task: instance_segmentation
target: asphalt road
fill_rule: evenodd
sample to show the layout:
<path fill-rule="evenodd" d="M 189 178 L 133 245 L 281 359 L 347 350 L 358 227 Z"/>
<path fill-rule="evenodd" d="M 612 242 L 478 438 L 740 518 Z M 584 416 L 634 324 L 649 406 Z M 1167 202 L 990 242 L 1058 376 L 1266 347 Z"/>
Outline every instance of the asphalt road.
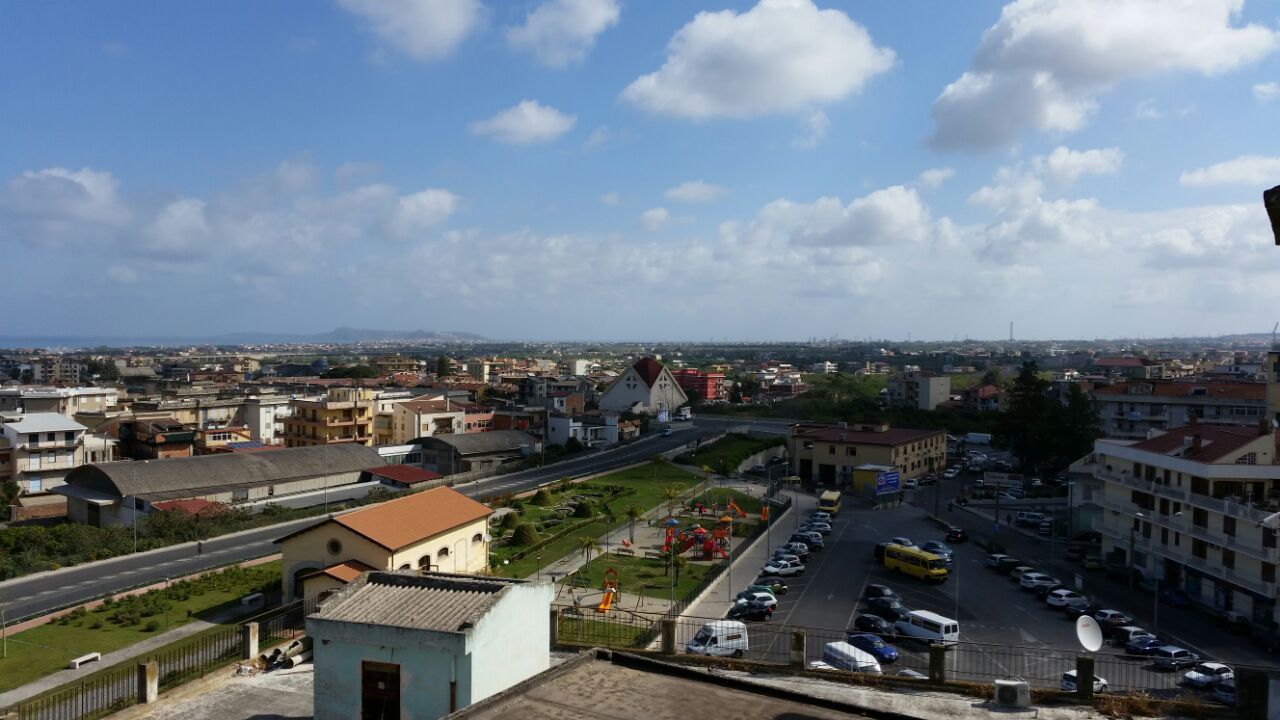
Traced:
<path fill-rule="evenodd" d="M 201 551 L 191 543 L 135 555 L 125 556 L 11 580 L 0 583 L 0 605 L 4 606 L 8 624 L 123 591 L 274 553 L 279 549 L 274 543 L 276 539 L 320 521 L 317 516 L 203 541 Z M 532 470 L 494 477 L 458 486 L 460 492 L 476 498 L 526 491 L 567 476 L 576 476 L 604 471 L 645 460 L 653 456 L 723 431 L 725 427 L 742 423 L 712 418 L 697 418 L 691 423 L 672 423 L 672 436 L 651 435 L 627 446 L 608 451 L 586 455 Z M 332 489 L 328 494 L 331 501 L 361 496 L 372 486 Z M 284 505 L 317 504 L 313 495 L 310 501 L 300 498 L 279 498 Z M 784 423 L 760 423 L 777 426 Z"/>

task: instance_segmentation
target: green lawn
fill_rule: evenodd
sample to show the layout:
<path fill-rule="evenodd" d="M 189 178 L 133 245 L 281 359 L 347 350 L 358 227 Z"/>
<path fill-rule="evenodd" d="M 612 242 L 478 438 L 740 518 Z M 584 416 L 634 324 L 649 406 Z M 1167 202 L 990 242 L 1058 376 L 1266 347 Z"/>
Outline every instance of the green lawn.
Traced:
<path fill-rule="evenodd" d="M 666 572 L 666 563 L 655 558 L 621 556 L 596 556 L 588 565 L 575 574 L 575 583 L 585 587 L 603 590 L 606 571 L 611 568 L 617 571 L 621 599 L 616 605 L 624 609 L 635 604 L 634 593 L 664 599 L 670 599 L 673 574 Z M 690 562 L 680 571 L 679 580 L 675 584 L 675 596 L 677 601 L 686 598 L 714 566 L 710 563 Z"/>
<path fill-rule="evenodd" d="M 276 561 L 246 569 L 236 568 L 192 581 L 176 583 L 166 590 L 153 591 L 143 596 L 166 601 L 167 610 L 156 606 L 145 611 L 161 610 L 151 615 L 138 615 L 136 623 L 127 624 L 111 619 L 123 605 L 104 606 L 65 622 L 57 621 L 13 635 L 8 638 L 8 657 L 0 660 L 0 691 L 7 691 L 64 668 L 71 659 L 90 652 L 106 653 L 120 649 L 195 619 L 206 619 L 239 605 L 240 598 L 267 585 L 277 589 L 280 581 L 280 561 Z"/>
<path fill-rule="evenodd" d="M 559 622 L 558 635 L 559 641 L 579 644 L 618 647 L 629 647 L 635 645 L 649 628 L 651 622 L 637 621 L 635 625 L 612 620 L 594 620 L 587 617 L 581 618 L 562 615 Z"/>
<path fill-rule="evenodd" d="M 687 459 L 694 466 L 717 472 L 736 470 L 737 466 L 752 455 L 773 447 L 779 447 L 785 444 L 785 439 L 781 437 L 771 438 L 758 438 L 743 434 L 734 433 L 727 435 L 719 440 L 698 449 L 696 453 L 681 455 L 682 460 Z"/>

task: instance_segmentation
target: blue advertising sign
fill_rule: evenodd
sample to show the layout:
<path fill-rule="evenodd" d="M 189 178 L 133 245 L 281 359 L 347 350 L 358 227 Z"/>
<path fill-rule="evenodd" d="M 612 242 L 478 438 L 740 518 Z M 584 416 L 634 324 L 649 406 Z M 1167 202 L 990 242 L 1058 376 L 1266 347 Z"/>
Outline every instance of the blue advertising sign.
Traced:
<path fill-rule="evenodd" d="M 900 473 L 896 471 L 878 473 L 876 477 L 876 493 L 877 495 L 899 491 Z"/>

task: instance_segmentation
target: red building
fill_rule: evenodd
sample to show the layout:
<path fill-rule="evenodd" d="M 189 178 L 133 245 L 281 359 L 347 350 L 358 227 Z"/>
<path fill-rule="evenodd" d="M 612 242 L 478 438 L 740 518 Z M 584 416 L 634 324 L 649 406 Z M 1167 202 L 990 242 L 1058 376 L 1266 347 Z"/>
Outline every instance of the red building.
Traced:
<path fill-rule="evenodd" d="M 683 368 L 674 373 L 677 382 L 682 389 L 693 392 L 705 400 L 723 400 L 727 398 L 724 388 L 725 375 L 721 373 L 704 373 L 695 369 Z"/>

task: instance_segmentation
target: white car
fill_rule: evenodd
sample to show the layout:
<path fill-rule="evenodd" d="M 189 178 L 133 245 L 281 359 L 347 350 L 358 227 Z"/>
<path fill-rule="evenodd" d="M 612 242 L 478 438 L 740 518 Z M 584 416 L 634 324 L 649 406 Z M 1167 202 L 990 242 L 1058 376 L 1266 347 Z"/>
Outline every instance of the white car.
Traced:
<path fill-rule="evenodd" d="M 829 513 L 821 511 L 815 511 L 809 516 L 808 520 L 812 522 L 815 521 L 819 522 L 830 523 L 832 517 Z"/>
<path fill-rule="evenodd" d="M 1087 597 L 1068 589 L 1061 589 L 1050 592 L 1046 597 L 1046 604 L 1055 607 L 1064 607 L 1068 605 L 1085 604 L 1089 601 Z"/>
<path fill-rule="evenodd" d="M 746 604 L 750 602 L 755 602 L 771 608 L 777 606 L 778 602 L 775 596 L 771 593 L 761 591 L 757 591 L 746 595 L 740 595 L 735 603 L 740 604 Z"/>
<path fill-rule="evenodd" d="M 1057 579 L 1045 574 L 1036 572 L 1026 572 L 1019 579 L 1020 586 L 1025 590 L 1033 590 L 1038 587 L 1045 586 L 1052 586 L 1062 584 Z"/>
<path fill-rule="evenodd" d="M 892 537 L 886 542 L 889 544 L 895 544 L 904 547 L 915 547 L 916 545 L 911 539 L 899 536 L 901 537 Z"/>
<path fill-rule="evenodd" d="M 947 479 L 955 479 L 959 474 L 959 469 L 954 467 L 953 468 L 949 468 L 942 473 L 942 476 Z"/>
<path fill-rule="evenodd" d="M 776 560 L 766 563 L 762 570 L 762 575 L 777 576 L 784 577 L 798 575 L 804 572 L 804 565 L 790 563 L 785 561 Z"/>
<path fill-rule="evenodd" d="M 784 551 L 780 551 L 771 558 L 771 561 L 784 561 L 794 565 L 801 565 L 803 564 L 799 556 Z"/>
<path fill-rule="evenodd" d="M 1196 665 L 1183 675 L 1183 681 L 1186 685 L 1197 688 L 1209 688 L 1223 682 L 1234 682 L 1234 673 L 1232 668 L 1222 663 L 1210 662 L 1204 662 Z"/>
<path fill-rule="evenodd" d="M 1061 690 L 1068 692 L 1077 692 L 1077 675 L 1075 670 L 1071 670 L 1064 673 L 1061 679 Z M 1108 684 L 1107 680 L 1095 675 L 1093 679 L 1093 692 L 1098 693 L 1106 692 L 1108 688 Z"/>

